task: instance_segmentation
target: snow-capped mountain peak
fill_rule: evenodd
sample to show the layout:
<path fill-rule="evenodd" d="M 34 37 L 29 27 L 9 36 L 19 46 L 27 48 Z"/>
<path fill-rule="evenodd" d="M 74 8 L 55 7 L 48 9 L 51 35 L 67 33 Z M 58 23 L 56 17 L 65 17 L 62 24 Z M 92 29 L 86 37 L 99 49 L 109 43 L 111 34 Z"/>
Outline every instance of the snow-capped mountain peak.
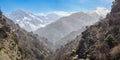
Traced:
<path fill-rule="evenodd" d="M 43 20 L 42 20 L 38 17 L 32 13 L 24 11 L 25 10 L 19 10 L 21 9 L 17 10 L 16 10 L 6 16 L 11 19 L 15 22 L 15 23 L 20 25 L 21 27 L 30 32 L 31 31 L 32 31 L 36 30 L 44 25 L 41 24 L 44 24 Z"/>
<path fill-rule="evenodd" d="M 101 16 L 105 17 L 107 13 L 109 13 L 111 11 L 106 8 L 102 7 L 97 7 L 96 9 L 88 13 L 91 13 L 89 14 L 96 13 Z"/>

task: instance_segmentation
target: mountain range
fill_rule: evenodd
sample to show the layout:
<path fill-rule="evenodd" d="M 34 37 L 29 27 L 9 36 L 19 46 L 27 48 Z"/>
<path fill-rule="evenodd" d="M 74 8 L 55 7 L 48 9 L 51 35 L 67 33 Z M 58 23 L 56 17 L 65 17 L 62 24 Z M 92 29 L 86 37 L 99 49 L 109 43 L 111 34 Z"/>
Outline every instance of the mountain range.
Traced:
<path fill-rule="evenodd" d="M 44 14 L 35 14 L 23 12 L 24 11 L 20 10 L 19 9 L 20 13 L 12 14 L 17 16 L 18 17 L 13 20 L 9 19 L 10 17 L 10 15 L 3 16 L 1 9 L 0 12 L 0 60 L 120 60 L 120 0 L 115 0 L 113 3 L 111 11 L 110 11 L 105 8 L 103 8 L 99 7 L 92 11 L 88 12 L 78 12 L 70 14 L 68 13 L 63 12 L 59 12 L 59 14 L 55 12 L 54 13 L 60 16 L 59 17 L 59 18 L 55 20 L 54 20 L 53 15 L 54 14 L 47 16 L 46 17 L 48 17 L 53 20 L 46 20 L 48 24 L 47 25 L 45 21 L 46 26 L 42 26 L 30 32 L 30 29 L 29 31 L 25 30 L 26 29 L 21 26 L 19 26 L 20 22 L 18 21 L 24 21 L 24 24 L 23 23 L 22 24 L 26 27 L 28 26 L 31 27 L 31 25 L 30 24 L 33 24 L 33 25 L 37 24 L 44 24 L 42 20 L 36 20 L 38 17 L 35 16 L 45 16 Z M 29 25 L 24 25 L 25 24 L 29 22 L 30 23 Z M 58 17 L 55 15 L 54 15 L 54 17 Z M 61 13 L 65 13 L 66 14 L 61 14 Z M 7 16 L 9 17 L 9 18 L 5 17 Z M 26 18 L 24 19 L 22 20 L 22 18 Z M 34 26 L 36 27 L 38 25 Z M 34 16 L 35 18 L 32 17 Z M 56 51 L 53 50 L 55 50 L 56 48 Z"/>
<path fill-rule="evenodd" d="M 44 12 L 44 14 L 40 13 L 34 14 L 36 13 L 27 12 L 23 10 L 18 9 L 18 10 L 13 11 L 9 14 L 6 14 L 7 17 L 14 21 L 14 23 L 21 25 L 19 26 L 21 27 L 28 31 L 29 32 L 34 31 L 38 29 L 47 25 L 47 24 L 51 24 L 50 23 L 55 21 L 64 16 L 68 16 L 70 14 L 61 11 L 57 12 L 50 12 L 45 14 Z"/>
<path fill-rule="evenodd" d="M 62 44 L 65 45 L 61 42 L 59 41 L 63 40 L 61 41 L 65 40 L 62 38 L 64 38 L 70 34 L 71 33 L 75 31 L 82 30 L 83 31 L 82 27 L 83 29 L 83 27 L 91 25 L 99 21 L 99 20 L 104 18 L 105 16 L 105 15 L 110 11 L 105 8 L 104 8 L 98 7 L 100 8 L 96 8 L 95 10 L 85 13 L 86 12 L 78 12 L 74 13 L 69 16 L 63 17 L 52 23 L 47 25 L 46 26 L 35 31 L 33 32 L 39 35 L 40 36 L 47 38 L 49 42 L 53 43 L 56 48 L 59 46 L 61 46 Z M 64 41 L 64 43 L 68 43 L 66 42 Z M 105 13 L 102 12 L 103 10 L 104 12 Z M 73 34 L 76 35 L 78 34 Z"/>
<path fill-rule="evenodd" d="M 92 25 L 86 28 L 86 30 L 77 36 L 76 37 L 74 40 L 57 50 L 54 54 L 50 55 L 51 56 L 46 59 L 47 60 L 119 60 L 120 58 L 120 0 L 115 0 L 113 3 L 113 5 L 111 11 L 106 17 L 95 24 Z"/>
<path fill-rule="evenodd" d="M 47 38 L 50 43 L 52 43 L 55 48 L 61 48 L 59 47 L 63 46 L 74 39 L 77 34 L 78 36 L 78 31 L 76 34 L 74 31 L 82 30 L 81 31 L 81 32 L 79 31 L 79 33 L 80 33 L 85 30 L 86 29 L 81 29 L 84 28 L 87 26 L 91 25 L 95 23 L 106 16 L 106 15 L 109 11 L 108 9 L 101 7 L 99 7 L 89 12 L 73 12 L 69 13 L 61 11 L 57 12 L 51 12 L 44 14 L 46 13 L 38 13 L 36 14 L 24 11 L 25 10 L 19 10 L 21 9 L 11 12 L 12 13 L 5 15 L 12 20 L 13 20 L 14 23 L 19 25 L 22 28 L 28 31 L 28 32 L 32 32 L 31 31 L 35 34 L 37 34 L 40 36 L 38 37 L 43 37 Z"/>

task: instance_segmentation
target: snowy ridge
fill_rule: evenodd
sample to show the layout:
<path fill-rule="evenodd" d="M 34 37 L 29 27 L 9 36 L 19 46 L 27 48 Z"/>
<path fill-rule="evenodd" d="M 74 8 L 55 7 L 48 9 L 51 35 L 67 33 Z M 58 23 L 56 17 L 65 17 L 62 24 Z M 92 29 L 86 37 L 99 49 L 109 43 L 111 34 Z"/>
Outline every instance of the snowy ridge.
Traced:
<path fill-rule="evenodd" d="M 96 13 L 101 16 L 106 17 L 107 13 L 109 13 L 111 11 L 106 8 L 102 7 L 97 7 L 96 9 L 88 13 L 91 14 Z"/>
<path fill-rule="evenodd" d="M 30 32 L 30 31 L 34 31 L 42 27 L 46 26 L 46 25 L 51 23 L 55 21 L 64 16 L 68 16 L 69 14 L 70 13 L 60 11 L 60 12 L 55 11 L 57 12 L 50 12 L 46 14 L 40 14 L 42 13 L 35 14 L 28 12 L 27 12 L 23 10 L 15 10 L 17 11 L 13 11 L 12 13 L 5 15 L 9 18 L 12 19 L 15 23 L 20 25 L 20 27 L 21 27 Z"/>

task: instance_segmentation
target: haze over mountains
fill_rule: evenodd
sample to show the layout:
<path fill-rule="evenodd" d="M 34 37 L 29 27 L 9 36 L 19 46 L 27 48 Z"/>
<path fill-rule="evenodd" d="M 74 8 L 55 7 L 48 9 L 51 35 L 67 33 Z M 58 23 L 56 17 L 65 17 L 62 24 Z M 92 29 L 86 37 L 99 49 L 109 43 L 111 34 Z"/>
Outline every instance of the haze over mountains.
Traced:
<path fill-rule="evenodd" d="M 62 42 L 60 45 L 60 41 L 62 39 L 63 41 L 64 39 L 61 38 L 63 38 L 68 35 L 74 31 L 80 30 L 81 28 L 82 31 L 80 32 L 84 31 L 82 30 L 83 27 L 91 25 L 95 23 L 101 19 L 105 17 L 105 15 L 110 11 L 105 8 L 100 8 L 100 7 L 90 12 L 86 13 L 82 12 L 78 12 L 74 13 L 69 16 L 60 18 L 60 19 L 50 24 L 49 24 L 46 26 L 35 31 L 35 33 L 39 35 L 39 36 L 46 37 L 48 40 L 49 41 L 55 45 L 53 46 L 55 46 L 59 47 L 57 46 L 62 45 Z M 106 13 L 101 12 L 103 11 Z M 67 43 L 65 41 L 63 42 Z M 75 33 L 74 35 L 76 35 Z M 58 44 L 59 42 L 59 45 Z"/>
<path fill-rule="evenodd" d="M 59 19 L 59 18 L 71 15 L 72 13 L 76 13 L 75 12 L 71 12 L 57 11 L 45 13 L 36 13 L 38 14 L 30 12 L 23 10 L 19 9 L 14 11 L 13 11 L 9 14 L 6 15 L 7 17 L 11 19 L 16 23 L 20 25 L 21 27 L 30 32 L 30 31 L 34 31 L 42 27 L 44 27 L 49 24 Z M 98 10 L 94 10 L 89 13 L 97 13 L 97 14 L 105 16 L 109 10 L 106 9 L 102 7 L 97 7 L 99 8 L 95 8 Z M 103 11 L 105 12 L 102 12 Z M 100 13 L 101 12 L 103 13 Z"/>
<path fill-rule="evenodd" d="M 112 7 L 111 12 L 108 14 L 107 14 L 106 18 L 105 18 L 101 20 L 95 24 L 90 26 L 81 34 L 77 36 L 76 37 L 74 40 L 67 44 L 63 47 L 58 50 L 53 54 L 45 60 L 120 60 L 120 0 L 115 0 Z"/>
<path fill-rule="evenodd" d="M 28 12 L 27 12 L 23 10 L 18 10 L 14 11 L 10 14 L 7 15 L 7 17 L 11 18 L 15 23 L 20 25 L 20 27 L 21 27 L 28 31 L 28 32 L 33 31 L 36 35 L 37 33 L 40 37 L 44 37 L 47 38 L 49 42 L 53 43 L 54 47 L 58 47 L 63 46 L 74 39 L 76 35 L 80 34 L 81 32 L 85 30 L 86 29 L 83 29 L 81 28 L 85 28 L 85 26 L 91 25 L 98 21 L 100 18 L 104 18 L 109 11 L 108 9 L 101 7 L 99 7 L 94 10 L 86 13 L 82 12 L 70 13 L 60 11 L 58 12 L 52 12 L 45 14 L 40 14 L 42 13 L 35 14 Z M 77 32 L 78 30 L 82 30 L 78 32 Z"/>
<path fill-rule="evenodd" d="M 101 7 L 97 7 L 97 8 L 91 11 L 87 12 L 72 12 L 70 13 L 61 11 L 57 12 L 50 12 L 45 14 L 41 13 L 36 14 L 24 11 L 25 10 L 19 10 L 21 9 L 12 12 L 12 13 L 5 15 L 9 18 L 12 19 L 15 23 L 20 25 L 20 27 L 21 27 L 28 31 L 29 32 L 33 31 L 34 33 L 39 35 L 40 37 L 44 37 L 48 39 L 48 41 L 52 43 L 53 44 L 55 48 L 60 48 L 58 47 L 63 46 L 74 39 L 76 35 L 80 34 L 83 30 L 84 31 L 86 26 L 87 26 L 91 25 L 95 23 L 106 16 L 106 15 L 109 11 L 108 9 Z M 78 30 L 82 30 L 78 32 L 77 32 Z M 83 27 L 84 29 L 82 29 Z"/>
<path fill-rule="evenodd" d="M 97 0 L 91 1 L 85 0 L 84 2 L 78 1 L 69 0 L 66 1 L 68 2 L 64 5 L 63 1 L 64 3 L 66 0 L 55 0 L 57 1 L 51 0 L 41 0 L 37 1 L 31 0 L 26 0 L 30 3 L 34 3 L 33 2 L 36 4 L 31 4 L 33 6 L 28 6 L 26 7 L 30 7 L 29 10 L 33 11 L 31 12 L 19 9 L 14 11 L 9 14 L 3 15 L 5 13 L 0 10 L 0 60 L 120 60 L 120 0 L 114 0 L 116 1 L 110 0 L 109 1 L 109 2 L 113 1 L 113 5 L 111 6 L 111 10 L 106 9 L 109 4 L 107 4 L 109 0 Z M 41 9 L 39 10 L 44 10 L 43 7 L 48 8 L 44 11 L 51 11 L 51 8 L 53 12 L 43 13 L 33 13 L 37 3 L 34 2 L 42 2 L 42 5 Z M 86 6 L 83 6 L 85 11 L 92 9 L 94 7 L 89 7 L 91 6 L 95 6 L 94 8 L 99 5 L 103 4 L 103 6 L 106 2 L 107 6 L 102 7 L 98 7 L 95 9 L 91 11 L 85 12 L 81 11 L 75 12 L 63 12 L 65 11 L 75 11 L 77 8 L 79 11 L 79 5 L 81 9 L 83 3 Z M 16 1 L 12 0 L 10 2 L 6 1 L 7 3 L 11 2 L 14 4 L 12 5 L 15 9 L 14 3 L 18 5 L 16 9 L 20 8 L 18 3 L 20 2 L 20 1 Z M 21 0 L 20 7 L 23 7 L 27 5 L 23 5 L 24 0 Z M 64 9 L 66 5 L 67 3 L 73 10 L 69 10 L 69 7 Z M 0 2 L 2 6 L 6 8 L 3 3 L 4 1 L 1 0 Z M 93 3 L 97 3 L 95 4 L 89 4 L 86 2 Z M 56 10 L 60 10 L 63 9 L 63 11 L 58 11 Z M 11 10 L 8 9 L 10 6 L 7 8 L 10 12 Z M 55 6 L 51 6 L 52 3 Z M 61 5 L 58 7 L 59 3 Z M 77 4 L 72 4 L 72 3 L 76 3 Z M 70 6 L 72 5 L 76 5 L 74 6 Z M 40 7 L 40 6 L 41 5 L 37 6 Z M 43 5 L 47 5 L 45 6 L 43 6 Z M 4 10 L 4 8 L 1 9 Z M 53 10 L 55 9 L 56 11 Z"/>

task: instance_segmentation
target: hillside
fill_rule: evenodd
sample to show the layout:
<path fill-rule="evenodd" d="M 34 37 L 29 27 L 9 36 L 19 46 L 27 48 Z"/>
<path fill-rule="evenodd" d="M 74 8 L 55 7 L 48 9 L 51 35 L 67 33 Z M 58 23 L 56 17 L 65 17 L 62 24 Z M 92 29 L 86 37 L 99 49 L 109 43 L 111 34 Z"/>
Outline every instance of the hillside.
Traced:
<path fill-rule="evenodd" d="M 75 55 L 76 49 L 78 45 L 81 38 L 82 37 L 78 37 L 74 40 L 73 40 L 60 48 L 56 50 L 56 53 L 55 51 L 52 55 L 51 53 L 47 58 L 44 59 L 47 60 L 71 60 L 73 58 L 71 56 Z M 76 41 L 76 39 L 77 39 L 77 40 Z"/>
<path fill-rule="evenodd" d="M 87 28 L 85 27 L 82 28 L 76 31 L 74 31 L 64 37 L 57 41 L 56 42 L 57 45 L 55 47 L 61 48 L 60 47 L 65 45 L 68 43 L 69 43 L 77 37 L 75 36 L 79 36 L 78 35 L 82 33 L 80 32 L 82 32 Z"/>
<path fill-rule="evenodd" d="M 6 24 L 6 20 L 4 19 L 3 21 L 3 19 L 0 14 L 0 60 L 34 60 L 35 59 L 32 54 L 27 51 L 27 49 L 26 49 L 18 43 L 18 39 L 16 33 L 12 31 L 12 30 L 8 24 Z"/>
<path fill-rule="evenodd" d="M 120 58 L 120 52 L 117 51 L 119 51 L 120 39 L 119 41 L 120 37 L 120 17 L 119 19 L 120 13 L 120 0 L 115 0 L 115 2 L 113 2 L 112 10 L 111 10 L 110 14 L 107 15 L 107 17 L 99 22 L 98 23 L 98 24 L 90 26 L 86 31 L 82 33 L 82 38 L 80 42 L 79 41 L 79 45 L 76 53 L 77 53 L 79 59 L 81 58 L 85 59 L 96 60 L 119 60 Z"/>
<path fill-rule="evenodd" d="M 28 51 L 32 54 L 33 54 L 34 57 L 39 60 L 42 59 L 43 60 L 47 55 L 48 57 L 49 52 L 50 54 L 51 52 L 50 53 L 51 49 L 49 45 L 48 46 L 49 42 L 47 42 L 46 38 L 39 37 L 31 32 L 29 33 L 23 29 L 19 27 L 19 25 L 14 24 L 12 21 L 6 18 L 7 22 L 12 28 L 14 32 L 15 32 L 18 37 L 19 44 L 23 46 L 27 49 L 28 49 Z"/>
<path fill-rule="evenodd" d="M 87 28 L 81 35 L 79 35 L 73 40 L 76 40 L 72 42 L 68 45 L 59 50 L 59 53 L 55 55 L 54 59 L 52 57 L 49 59 L 55 60 L 119 60 L 120 58 L 120 50 L 119 52 L 120 48 L 119 50 L 120 46 L 120 17 L 119 19 L 120 13 L 120 0 L 115 0 L 113 3 L 112 9 L 110 13 L 106 16 L 106 18 L 101 20 L 97 23 L 88 27 Z M 78 47 L 77 45 L 73 47 L 74 46 L 70 46 L 73 49 L 68 50 L 67 47 L 68 49 L 70 44 L 71 45 L 74 45 L 72 44 L 76 41 L 80 41 L 78 43 Z M 69 54 L 66 53 L 69 52 Z M 74 50 L 76 51 L 71 51 Z M 68 52 L 65 52 L 66 51 Z"/>
<path fill-rule="evenodd" d="M 51 53 L 51 50 L 50 45 L 46 45 L 51 43 L 47 42 L 47 39 L 42 37 L 37 38 L 39 37 L 31 32 L 29 33 L 25 30 L 19 27 L 20 26 L 16 24 L 11 20 L 4 16 L 1 17 L 1 18 L 3 21 L 4 23 L 4 19 L 7 25 L 4 26 L 6 27 L 1 27 L 1 29 L 4 28 L 6 29 L 5 32 L 1 30 L 1 34 L 0 36 L 4 35 L 2 33 L 8 33 L 8 35 L 13 36 L 8 38 L 8 41 L 5 42 L 8 43 L 10 44 L 5 46 L 6 47 L 4 48 L 9 48 L 9 46 L 11 44 L 13 44 L 9 42 L 13 41 L 13 43 L 15 43 L 17 44 L 14 45 L 17 45 L 18 49 L 19 47 L 24 50 L 21 52 L 19 52 L 23 54 L 23 55 L 20 55 L 24 57 L 25 57 L 29 58 L 28 60 L 32 59 L 31 60 L 42 60 L 46 57 Z M 14 51 L 15 52 L 15 50 L 13 51 L 11 50 L 10 49 L 11 57 L 16 58 L 17 54 L 13 54 L 16 55 L 15 57 L 11 55 Z M 27 56 L 27 55 L 24 56 L 24 53 L 25 54 L 29 54 L 28 55 L 28 57 Z M 17 42 L 18 43 L 14 42 L 14 40 L 17 41 Z M 11 32 L 6 32 L 8 31 L 13 31 Z M 15 59 L 10 59 L 13 60 L 17 60 Z M 6 36 L 5 39 L 7 39 Z M 5 40 L 3 39 L 2 39 L 3 41 Z M 6 58 L 7 58 L 7 56 L 5 56 Z M 30 58 L 34 58 L 35 59 L 33 59 Z M 10 28 L 5 28 L 8 27 Z M 4 47 L 4 46 L 0 46 L 3 47 Z M 1 57 L 3 60 L 2 56 Z M 2 41 L 1 43 L 3 43 Z M 2 51 L 1 53 L 3 53 Z M 4 59 L 6 60 L 8 59 L 6 59 Z M 22 58 L 21 60 L 23 60 Z M 24 59 L 26 60 L 28 59 Z"/>

